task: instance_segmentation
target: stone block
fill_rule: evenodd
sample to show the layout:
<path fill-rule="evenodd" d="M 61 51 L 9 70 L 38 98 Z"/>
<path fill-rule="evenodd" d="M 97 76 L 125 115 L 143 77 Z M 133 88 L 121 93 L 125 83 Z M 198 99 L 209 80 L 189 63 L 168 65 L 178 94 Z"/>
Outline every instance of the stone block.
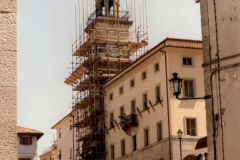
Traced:
<path fill-rule="evenodd" d="M 16 86 L 17 82 L 17 54 L 16 52 L 4 51 L 0 51 L 0 86 Z"/>
<path fill-rule="evenodd" d="M 17 0 L 0 0 L 0 12 L 17 12 Z"/>
<path fill-rule="evenodd" d="M 16 99 L 17 95 L 17 91 L 16 87 L 0 87 L 0 136 L 0 159 L 12 159 L 17 159 L 17 125 L 16 127 L 17 121 L 17 109 L 16 105 L 17 105 Z"/>
<path fill-rule="evenodd" d="M 16 108 L 17 92 L 17 88 L 15 87 L 0 87 L 0 112 L 1 114 L 0 123 L 4 123 L 4 122 L 8 123 L 9 120 L 16 120 L 17 106 Z"/>
<path fill-rule="evenodd" d="M 4 50 L 16 51 L 17 49 L 17 14 L 15 13 L 1 13 L 0 11 L 0 53 Z"/>

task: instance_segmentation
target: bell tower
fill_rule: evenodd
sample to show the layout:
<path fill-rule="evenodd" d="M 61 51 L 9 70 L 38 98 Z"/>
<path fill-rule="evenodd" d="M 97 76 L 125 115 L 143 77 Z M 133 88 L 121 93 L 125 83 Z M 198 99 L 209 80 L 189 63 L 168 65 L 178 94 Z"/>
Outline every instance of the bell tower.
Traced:
<path fill-rule="evenodd" d="M 129 31 L 133 23 L 130 19 L 129 11 L 119 11 L 120 5 L 119 0 L 96 0 L 96 10 L 87 18 L 87 25 L 84 29 L 84 34 L 77 39 L 73 46 L 73 51 L 72 72 L 69 77 L 65 80 L 65 83 L 72 86 L 73 90 L 72 103 L 72 112 L 71 114 L 74 119 L 73 127 L 74 127 L 76 137 L 75 139 L 77 143 L 75 154 L 74 156 L 76 160 L 105 160 L 108 148 L 105 144 L 105 135 L 109 133 L 109 130 L 114 129 L 114 127 L 108 127 L 113 126 L 118 122 L 109 122 L 107 117 L 108 113 L 105 109 L 104 100 L 104 94 L 102 90 L 106 81 L 115 75 L 135 60 L 133 57 L 134 53 L 140 49 L 148 45 L 147 41 L 144 37 L 139 35 L 139 31 Z"/>
<path fill-rule="evenodd" d="M 96 8 L 97 12 L 101 15 L 103 12 L 108 14 L 103 14 L 106 16 L 110 16 L 111 14 L 110 13 L 112 12 L 113 14 L 112 15 L 117 16 L 118 18 L 119 14 L 118 15 L 119 11 L 119 7 L 120 5 L 119 0 L 96 0 Z"/>

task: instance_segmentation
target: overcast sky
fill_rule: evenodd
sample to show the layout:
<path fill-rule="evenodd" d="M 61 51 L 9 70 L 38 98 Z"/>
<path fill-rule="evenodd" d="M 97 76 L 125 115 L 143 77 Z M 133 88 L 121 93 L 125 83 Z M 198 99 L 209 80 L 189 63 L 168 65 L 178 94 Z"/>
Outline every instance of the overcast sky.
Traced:
<path fill-rule="evenodd" d="M 56 135 L 56 131 L 50 128 L 71 111 L 72 94 L 70 86 L 64 84 L 64 80 L 69 76 L 71 64 L 71 53 L 72 35 L 75 35 L 75 5 L 78 5 L 78 0 L 18 0 L 18 89 L 18 125 L 25 127 L 32 128 L 44 132 L 44 136 L 38 141 L 38 155 L 42 154 L 43 150 L 51 146 L 53 139 L 53 134 Z M 201 39 L 200 6 L 192 0 L 147 0 L 148 23 L 149 33 L 149 49 L 157 44 L 166 37 L 194 39 Z M 137 8 L 139 4 L 142 4 L 142 0 L 136 0 Z M 120 3 L 125 3 L 126 0 L 121 0 Z"/>

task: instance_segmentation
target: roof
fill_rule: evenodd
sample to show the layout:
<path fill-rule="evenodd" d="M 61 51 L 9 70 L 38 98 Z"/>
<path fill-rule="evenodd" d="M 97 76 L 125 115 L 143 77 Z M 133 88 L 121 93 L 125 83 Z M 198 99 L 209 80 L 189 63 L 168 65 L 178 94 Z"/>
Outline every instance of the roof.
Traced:
<path fill-rule="evenodd" d="M 70 116 L 72 112 L 69 113 L 59 121 L 53 126 L 52 125 L 51 129 L 55 129 L 55 127 L 59 124 L 65 119 L 69 116 Z"/>
<path fill-rule="evenodd" d="M 17 127 L 17 133 L 21 135 L 24 134 L 29 134 L 37 136 L 37 140 L 38 140 L 45 134 L 42 132 L 37 130 L 24 127 L 18 126 Z"/>
<path fill-rule="evenodd" d="M 52 150 L 50 150 L 38 156 L 40 157 L 47 156 L 45 155 L 51 154 L 52 156 Z"/>
<path fill-rule="evenodd" d="M 20 132 L 20 134 L 24 133 L 29 134 L 45 134 L 43 132 L 35 130 L 36 129 L 24 128 L 26 127 L 17 126 L 17 133 L 19 134 Z"/>
<path fill-rule="evenodd" d="M 183 41 L 196 42 L 202 42 L 202 40 L 197 40 L 189 39 L 175 38 L 168 37 L 166 38 L 162 41 L 171 40 Z"/>
<path fill-rule="evenodd" d="M 204 137 L 198 140 L 198 141 L 196 145 L 195 150 L 202 149 L 202 148 L 206 148 L 207 146 L 207 137 L 208 136 Z"/>
<path fill-rule="evenodd" d="M 127 70 L 131 67 L 135 65 L 139 65 L 137 64 L 135 64 L 142 60 L 151 56 L 149 54 L 156 49 L 159 48 L 158 51 L 166 47 L 176 48 L 180 48 L 195 49 L 202 49 L 202 47 L 185 46 L 179 45 L 165 44 L 165 42 L 169 40 L 176 41 L 193 42 L 198 43 L 202 43 L 202 41 L 200 40 L 185 39 L 177 38 L 172 38 L 168 37 L 166 38 L 151 49 L 148 51 L 147 52 L 147 53 L 143 55 L 132 63 L 130 64 L 126 67 L 120 71 L 115 75 L 109 79 L 108 79 L 103 88 L 103 89 L 105 88 L 115 81 L 114 79 L 117 77 L 119 77 L 121 73 L 126 72 L 127 72 Z"/>

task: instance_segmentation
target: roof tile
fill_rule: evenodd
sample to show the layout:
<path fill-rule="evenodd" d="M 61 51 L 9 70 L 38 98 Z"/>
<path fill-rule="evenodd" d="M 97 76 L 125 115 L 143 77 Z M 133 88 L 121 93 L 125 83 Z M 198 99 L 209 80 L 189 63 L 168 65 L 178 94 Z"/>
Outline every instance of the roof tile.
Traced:
<path fill-rule="evenodd" d="M 17 126 L 17 133 L 24 133 L 37 134 L 43 134 L 43 132 L 35 130 L 36 129 L 24 128 L 26 127 Z"/>

